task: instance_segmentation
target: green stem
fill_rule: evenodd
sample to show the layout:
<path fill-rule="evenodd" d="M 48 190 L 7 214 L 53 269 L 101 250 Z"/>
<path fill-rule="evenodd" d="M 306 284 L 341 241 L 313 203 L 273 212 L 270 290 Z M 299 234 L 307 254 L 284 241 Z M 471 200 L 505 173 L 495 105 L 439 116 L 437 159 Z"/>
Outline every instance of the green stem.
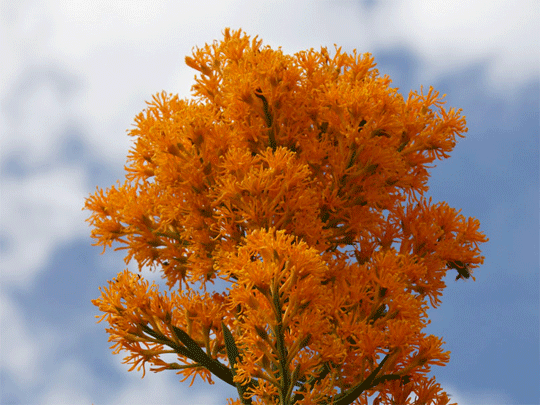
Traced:
<path fill-rule="evenodd" d="M 378 374 L 382 368 L 384 364 L 388 359 L 390 355 L 390 352 L 384 358 L 378 366 L 364 381 L 360 383 L 348 390 L 344 392 L 333 397 L 330 403 L 326 402 L 321 405 L 326 405 L 330 404 L 337 405 L 348 405 L 355 401 L 365 390 L 371 388 L 377 383 L 381 382 L 385 380 L 384 376 L 376 380 L 377 373 Z"/>
<path fill-rule="evenodd" d="M 285 344 L 283 322 L 281 304 L 279 294 L 279 288 L 275 285 L 272 292 L 273 296 L 273 303 L 277 324 L 275 330 L 276 343 L 278 354 L 278 359 L 280 378 L 280 405 L 289 405 L 289 398 L 287 395 L 291 383 L 287 360 L 288 356 L 288 352 Z"/>
<path fill-rule="evenodd" d="M 240 359 L 240 354 L 232 334 L 224 322 L 221 323 L 229 361 L 231 367 L 231 371 L 234 377 L 236 374 L 235 367 L 237 363 L 237 359 Z M 235 383 L 240 399 L 244 405 L 250 405 L 252 402 L 251 398 L 245 398 L 246 387 L 237 382 Z"/>
<path fill-rule="evenodd" d="M 174 341 L 157 332 L 145 325 L 141 325 L 143 331 L 157 339 L 161 343 L 170 347 L 177 353 L 194 361 L 198 365 L 206 368 L 217 377 L 230 385 L 234 386 L 233 377 L 231 370 L 217 360 L 210 357 L 200 348 L 198 344 L 189 337 L 189 335 L 178 327 L 172 326 L 173 332 L 176 336 L 185 346 L 185 347 L 177 345 Z"/>

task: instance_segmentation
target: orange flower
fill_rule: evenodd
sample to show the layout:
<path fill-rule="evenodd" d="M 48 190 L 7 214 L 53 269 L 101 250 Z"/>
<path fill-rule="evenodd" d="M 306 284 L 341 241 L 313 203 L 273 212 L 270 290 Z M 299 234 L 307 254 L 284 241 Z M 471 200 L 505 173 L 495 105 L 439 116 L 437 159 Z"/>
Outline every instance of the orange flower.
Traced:
<path fill-rule="evenodd" d="M 172 94 L 159 93 L 135 119 L 135 127 L 128 133 L 136 139 L 128 158 L 126 181 L 105 191 L 99 189 L 85 201 L 96 245 L 126 249 L 126 263 L 135 258 L 139 266 L 162 271 L 171 292 L 160 292 L 156 286 L 125 270 L 101 290 L 101 297 L 93 301 L 108 324 L 113 353 L 128 352 L 125 362 L 138 371 L 150 362 L 153 371 L 176 370 L 184 379 L 200 377 L 211 383 L 213 375 L 238 388 L 239 399 L 229 403 L 301 404 L 320 403 L 367 403 L 367 397 L 377 393 L 377 403 L 410 403 L 415 395 L 418 403 L 448 403 L 448 397 L 427 375 L 432 365 L 444 366 L 450 359 L 439 338 L 421 333 L 427 322 L 427 305 L 438 306 L 445 285 L 442 279 L 449 268 L 465 279 L 483 262 L 478 245 L 487 241 L 475 218 L 466 218 L 445 203 L 434 204 L 426 196 L 429 164 L 447 157 L 467 127 L 460 110 L 446 110 L 436 90 L 412 92 L 406 100 L 391 86 L 389 77 L 379 77 L 372 55 L 346 54 L 338 47 L 332 57 L 325 48 L 286 55 L 239 31 L 225 30 L 223 40 L 195 50 L 185 62 L 197 71 L 192 100 L 181 100 Z M 222 293 L 207 293 L 207 286 L 219 279 L 228 286 Z M 174 353 L 178 362 L 169 361 Z"/>

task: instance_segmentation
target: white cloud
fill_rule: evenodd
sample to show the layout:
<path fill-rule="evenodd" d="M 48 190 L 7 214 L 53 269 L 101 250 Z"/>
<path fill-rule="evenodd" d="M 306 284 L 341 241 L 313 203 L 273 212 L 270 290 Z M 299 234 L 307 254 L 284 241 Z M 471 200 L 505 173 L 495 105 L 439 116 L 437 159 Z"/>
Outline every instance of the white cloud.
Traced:
<path fill-rule="evenodd" d="M 538 76 L 539 55 L 538 50 L 538 22 L 540 15 L 540 8 L 535 1 L 481 0 L 475 2 L 460 0 L 449 2 L 442 0 L 429 1 L 415 0 L 403 0 L 399 2 L 381 2 L 374 19 L 370 18 L 374 41 L 376 45 L 390 48 L 396 45 L 402 45 L 413 51 L 421 59 L 423 79 L 449 73 L 476 64 L 488 63 L 489 69 L 488 79 L 495 90 L 508 90 L 532 80 Z"/>
<path fill-rule="evenodd" d="M 441 385 L 447 394 L 449 394 L 451 403 L 456 403 L 460 405 L 478 405 L 482 404 L 497 405 L 508 405 L 513 403 L 512 399 L 505 394 L 494 389 L 487 391 L 465 391 L 458 389 L 450 384 L 441 382 Z"/>
<path fill-rule="evenodd" d="M 84 174 L 80 168 L 61 169 L 58 168 L 37 173 L 23 179 L 2 179 L 2 208 L 3 214 L 0 220 L 2 232 L 9 238 L 8 249 L 2 255 L 2 281 L 25 288 L 33 280 L 53 250 L 60 244 L 76 237 L 82 237 L 88 233 L 88 227 L 85 222 L 86 214 L 81 211 L 86 195 L 84 189 Z"/>
<path fill-rule="evenodd" d="M 2 332 L 1 336 L 2 344 L 2 370 L 10 379 L 18 384 L 18 388 L 21 389 L 25 386 L 31 388 L 43 380 L 44 376 L 40 371 L 43 369 L 44 361 L 43 349 L 52 343 L 47 334 L 42 334 L 43 330 L 30 324 L 26 319 L 20 308 L 6 295 L 2 293 L 0 296 L 0 325 L 2 325 Z M 39 340 L 35 337 L 41 336 Z"/>
<path fill-rule="evenodd" d="M 95 379 L 87 365 L 73 358 L 69 358 L 50 371 L 49 380 L 44 391 L 40 396 L 40 403 L 47 405 L 91 404 L 92 400 L 91 389 Z"/>

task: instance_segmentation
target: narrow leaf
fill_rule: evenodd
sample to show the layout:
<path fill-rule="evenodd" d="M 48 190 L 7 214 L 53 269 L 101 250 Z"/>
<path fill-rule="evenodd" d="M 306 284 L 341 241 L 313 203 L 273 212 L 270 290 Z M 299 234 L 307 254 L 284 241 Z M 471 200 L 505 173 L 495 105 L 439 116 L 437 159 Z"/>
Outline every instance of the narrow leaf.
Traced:
<path fill-rule="evenodd" d="M 237 358 L 240 358 L 240 354 L 232 334 L 226 325 L 222 321 L 221 325 L 222 325 L 223 332 L 227 353 L 233 376 L 236 376 L 235 366 L 237 363 Z M 251 398 L 245 399 L 244 394 L 247 388 L 236 382 L 235 384 L 237 388 L 242 404 L 251 404 L 252 402 Z"/>

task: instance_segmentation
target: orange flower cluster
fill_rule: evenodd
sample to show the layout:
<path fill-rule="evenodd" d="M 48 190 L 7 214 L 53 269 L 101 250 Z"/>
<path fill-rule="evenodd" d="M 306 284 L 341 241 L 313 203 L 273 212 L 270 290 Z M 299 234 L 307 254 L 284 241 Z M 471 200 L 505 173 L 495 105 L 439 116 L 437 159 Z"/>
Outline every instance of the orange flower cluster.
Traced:
<path fill-rule="evenodd" d="M 376 394 L 376 404 L 448 404 L 448 396 L 428 374 L 432 365 L 444 366 L 450 359 L 441 339 L 421 332 L 427 323 L 428 300 L 433 307 L 439 305 L 447 269 L 457 269 L 459 278 L 468 278 L 483 261 L 478 244 L 486 241 L 475 218 L 465 218 L 445 203 L 433 204 L 426 197 L 429 163 L 446 157 L 467 127 L 459 110 L 445 110 L 437 92 L 411 93 L 406 101 L 390 84 L 389 77 L 379 77 L 372 56 L 342 53 L 338 48 L 332 58 L 325 48 L 285 55 L 238 31 L 226 30 L 223 40 L 196 50 L 185 62 L 198 72 L 191 101 L 160 93 L 136 119 L 134 149 L 129 153 L 125 184 L 89 196 L 84 207 L 91 211 L 92 236 L 105 248 L 118 241 L 127 252 L 126 263 L 135 258 L 139 265 L 161 270 L 171 290 L 169 295 L 127 270 L 119 274 L 93 303 L 102 311 L 115 352 L 128 351 L 125 362 L 138 369 L 150 363 L 155 371 L 174 369 L 186 379 L 199 376 L 212 384 L 212 375 L 238 388 L 239 396 L 232 404 L 368 404 L 368 397 Z M 224 292 L 209 294 L 205 288 L 219 278 L 229 286 Z M 163 354 L 175 354 L 179 362 L 168 362 Z"/>

